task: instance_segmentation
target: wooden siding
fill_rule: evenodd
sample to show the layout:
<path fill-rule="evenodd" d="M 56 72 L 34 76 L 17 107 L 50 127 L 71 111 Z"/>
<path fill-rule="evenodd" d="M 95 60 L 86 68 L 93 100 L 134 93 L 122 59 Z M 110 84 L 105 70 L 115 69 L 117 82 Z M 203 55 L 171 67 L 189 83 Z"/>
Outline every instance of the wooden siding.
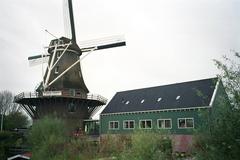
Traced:
<path fill-rule="evenodd" d="M 178 111 L 160 112 L 156 112 L 152 113 L 148 112 L 142 113 L 124 114 L 120 115 L 101 115 L 100 120 L 101 125 L 100 128 L 100 132 L 101 134 L 114 133 L 112 134 L 117 133 L 117 134 L 122 133 L 129 133 L 133 131 L 133 130 L 134 129 L 123 129 L 123 121 L 128 120 L 134 120 L 135 122 L 135 130 L 140 130 L 139 125 L 139 121 L 142 120 L 152 120 L 152 129 L 145 129 L 146 130 L 161 130 L 169 132 L 173 134 L 192 134 L 193 130 L 197 128 L 199 123 L 201 123 L 201 120 L 200 115 L 202 111 L 208 111 L 208 109 L 202 109 L 200 110 L 196 109 L 198 110 L 188 110 Z M 194 118 L 194 129 L 180 129 L 178 127 L 178 118 Z M 171 119 L 172 121 L 172 128 L 170 129 L 158 129 L 157 122 L 158 119 Z M 109 121 L 119 121 L 119 129 L 117 130 L 109 130 L 108 127 Z M 145 130 L 144 129 L 140 129 L 143 130 Z"/>

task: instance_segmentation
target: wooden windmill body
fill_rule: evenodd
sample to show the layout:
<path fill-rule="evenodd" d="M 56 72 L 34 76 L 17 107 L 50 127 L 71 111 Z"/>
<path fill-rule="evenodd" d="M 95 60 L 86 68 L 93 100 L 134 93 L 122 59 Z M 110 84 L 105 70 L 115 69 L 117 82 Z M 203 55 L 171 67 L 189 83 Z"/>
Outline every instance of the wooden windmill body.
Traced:
<path fill-rule="evenodd" d="M 41 118 L 47 115 L 54 115 L 65 120 L 69 129 L 82 128 L 84 124 L 84 120 L 88 120 L 92 114 L 96 112 L 102 105 L 106 104 L 107 99 L 99 95 L 90 94 L 88 89 L 85 85 L 81 69 L 81 59 L 84 58 L 83 53 L 88 54 L 96 50 L 111 48 L 125 45 L 125 41 L 122 37 L 118 36 L 108 38 L 100 39 L 96 41 L 87 41 L 79 47 L 76 41 L 72 4 L 72 0 L 66 0 L 68 7 L 71 30 L 71 38 L 62 37 L 52 40 L 47 48 L 48 48 L 46 55 L 39 55 L 27 58 L 31 61 L 39 60 L 43 62 L 44 57 L 48 59 L 46 72 L 43 77 L 43 80 L 33 93 L 29 93 L 23 92 L 15 97 L 15 102 L 20 104 L 30 117 L 34 120 Z"/>

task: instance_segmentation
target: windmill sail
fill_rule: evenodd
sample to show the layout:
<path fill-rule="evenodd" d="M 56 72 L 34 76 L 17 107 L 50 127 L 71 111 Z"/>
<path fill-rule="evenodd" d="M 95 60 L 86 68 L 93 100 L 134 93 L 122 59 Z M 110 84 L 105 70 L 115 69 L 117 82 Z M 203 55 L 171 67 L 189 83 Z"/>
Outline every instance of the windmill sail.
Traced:
<path fill-rule="evenodd" d="M 79 45 L 82 51 L 82 52 L 86 52 L 93 48 L 95 48 L 95 50 L 106 49 L 116 47 L 125 46 L 126 44 L 125 39 L 123 35 L 115 35 L 117 36 L 104 37 L 104 38 L 89 40 L 80 42 Z"/>
<path fill-rule="evenodd" d="M 72 39 L 72 41 L 76 42 L 75 29 L 74 24 L 73 9 L 72 4 L 72 0 L 63 0 L 63 9 L 64 25 L 65 37 L 71 39 Z"/>
<path fill-rule="evenodd" d="M 49 55 L 47 54 L 43 55 L 39 55 L 28 57 L 29 65 L 31 67 L 45 63 L 47 63 L 49 59 Z"/>

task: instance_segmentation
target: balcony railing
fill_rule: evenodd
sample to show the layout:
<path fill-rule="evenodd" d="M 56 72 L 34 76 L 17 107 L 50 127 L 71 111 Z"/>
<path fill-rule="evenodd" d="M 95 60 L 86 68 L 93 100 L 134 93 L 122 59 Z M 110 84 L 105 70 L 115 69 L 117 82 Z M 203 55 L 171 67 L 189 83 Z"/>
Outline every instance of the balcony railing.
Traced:
<path fill-rule="evenodd" d="M 87 99 L 93 100 L 97 100 L 103 102 L 105 105 L 107 103 L 107 99 L 104 97 L 100 95 L 94 94 L 88 94 L 87 97 Z"/>
<path fill-rule="evenodd" d="M 14 97 L 14 101 L 17 101 L 23 98 L 35 98 L 39 97 L 38 92 L 23 92 L 19 94 Z"/>
<path fill-rule="evenodd" d="M 24 98 L 34 98 L 51 97 L 68 97 L 84 99 L 93 100 L 99 101 L 105 104 L 107 103 L 107 99 L 104 97 L 100 95 L 96 94 L 87 94 L 87 97 L 86 95 L 78 94 L 72 94 L 68 92 L 65 90 L 61 91 L 51 91 L 43 92 L 43 94 L 39 94 L 38 92 L 23 92 L 19 94 L 14 97 L 14 101 L 17 101 Z"/>

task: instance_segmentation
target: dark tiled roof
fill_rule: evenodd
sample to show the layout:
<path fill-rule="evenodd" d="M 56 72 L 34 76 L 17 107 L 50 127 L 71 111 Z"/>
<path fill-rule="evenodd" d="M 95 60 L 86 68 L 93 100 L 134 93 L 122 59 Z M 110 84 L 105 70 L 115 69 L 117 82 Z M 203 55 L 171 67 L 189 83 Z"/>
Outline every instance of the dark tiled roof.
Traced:
<path fill-rule="evenodd" d="M 180 83 L 161 86 L 132 90 L 120 92 L 117 92 L 115 95 L 103 111 L 102 114 L 111 113 L 131 112 L 140 111 L 155 110 L 170 109 L 185 108 L 194 107 L 209 106 L 215 87 L 218 78 L 212 78 L 210 79 L 206 79 L 194 81 Z"/>

